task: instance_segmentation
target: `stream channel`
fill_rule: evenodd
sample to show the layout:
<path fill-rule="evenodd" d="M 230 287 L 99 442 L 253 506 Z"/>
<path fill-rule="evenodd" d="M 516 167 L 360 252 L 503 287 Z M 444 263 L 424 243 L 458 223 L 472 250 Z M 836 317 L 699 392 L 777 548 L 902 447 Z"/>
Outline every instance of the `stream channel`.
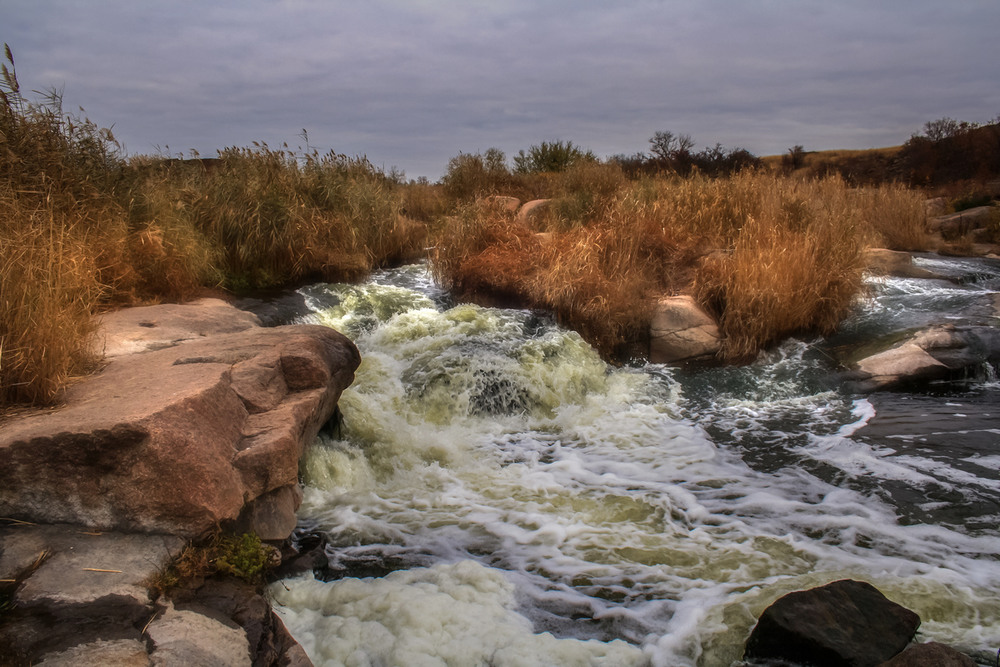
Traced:
<path fill-rule="evenodd" d="M 853 395 L 842 388 L 832 360 L 835 350 L 930 323 L 993 317 L 986 306 L 1000 288 L 1000 261 L 920 258 L 918 264 L 955 277 L 954 281 L 873 278 L 854 315 L 829 340 L 789 341 L 747 366 L 682 370 L 653 364 L 608 365 L 578 336 L 542 313 L 456 304 L 420 264 L 379 272 L 363 285 L 314 285 L 301 290 L 312 312 L 299 321 L 332 325 L 356 341 L 364 358 L 354 383 L 341 397 L 342 424 L 337 437 L 321 436 L 303 464 L 304 493 L 299 532 L 325 534 L 328 568 L 274 583 L 270 589 L 280 616 L 317 665 L 736 665 L 758 615 L 779 596 L 844 578 L 865 580 L 922 617 L 918 639 L 941 641 L 978 656 L 995 656 L 1000 642 L 1000 387 L 990 367 L 970 379 L 912 392 Z"/>

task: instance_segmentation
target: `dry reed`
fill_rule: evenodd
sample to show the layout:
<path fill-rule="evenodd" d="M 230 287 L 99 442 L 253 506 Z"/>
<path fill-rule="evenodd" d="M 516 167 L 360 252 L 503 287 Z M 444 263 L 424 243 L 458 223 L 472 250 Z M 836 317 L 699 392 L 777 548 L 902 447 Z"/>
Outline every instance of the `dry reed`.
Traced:
<path fill-rule="evenodd" d="M 892 186 L 869 190 L 850 189 L 838 176 L 811 181 L 745 172 L 727 179 L 662 178 L 620 183 L 604 192 L 600 214 L 558 226 L 548 234 L 534 235 L 509 214 L 482 204 L 467 206 L 439 234 L 435 269 L 440 278 L 464 295 L 481 298 L 488 293 L 518 296 L 533 306 L 552 309 L 566 325 L 574 327 L 609 357 L 643 336 L 654 297 L 659 294 L 689 292 L 718 317 L 724 337 L 722 359 L 742 361 L 787 336 L 802 333 L 828 333 L 835 328 L 862 287 L 862 248 L 873 243 L 917 243 L 923 220 L 918 196 Z"/>

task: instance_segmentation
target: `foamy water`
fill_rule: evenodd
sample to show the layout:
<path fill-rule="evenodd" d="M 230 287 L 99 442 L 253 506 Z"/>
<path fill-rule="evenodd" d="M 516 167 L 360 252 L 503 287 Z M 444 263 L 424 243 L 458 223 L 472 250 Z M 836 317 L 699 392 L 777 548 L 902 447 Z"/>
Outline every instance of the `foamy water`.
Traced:
<path fill-rule="evenodd" d="M 934 459 L 859 438 L 878 410 L 871 400 L 842 394 L 827 381 L 826 362 L 811 344 L 791 342 L 747 368 L 684 373 L 658 366 L 609 368 L 579 336 L 532 312 L 450 305 L 419 266 L 382 273 L 365 286 L 316 286 L 305 291 L 316 312 L 311 319 L 341 329 L 358 343 L 364 358 L 355 383 L 341 398 L 344 426 L 341 439 L 322 439 L 304 462 L 305 500 L 300 512 L 303 526 L 329 536 L 331 562 L 395 570 L 382 577 L 346 577 L 326 582 L 305 575 L 270 587 L 285 623 L 318 665 L 727 665 L 736 663 L 759 612 L 782 594 L 847 577 L 869 581 L 923 618 L 922 637 L 985 652 L 1000 645 L 1000 531 L 956 523 L 912 522 L 898 495 L 882 491 L 883 480 L 919 491 L 947 480 L 953 490 L 1000 495 L 995 482 Z M 1000 452 L 978 452 L 978 464 L 990 464 Z"/>

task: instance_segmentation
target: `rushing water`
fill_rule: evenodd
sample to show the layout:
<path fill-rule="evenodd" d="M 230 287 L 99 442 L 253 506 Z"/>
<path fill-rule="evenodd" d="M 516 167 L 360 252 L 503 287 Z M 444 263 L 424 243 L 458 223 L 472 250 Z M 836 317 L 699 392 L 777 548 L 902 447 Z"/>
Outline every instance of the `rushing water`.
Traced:
<path fill-rule="evenodd" d="M 304 463 L 305 499 L 300 512 L 302 529 L 327 535 L 330 572 L 343 574 L 326 582 L 308 574 L 271 586 L 285 623 L 318 665 L 736 665 L 758 614 L 780 595 L 842 578 L 864 579 L 922 616 L 921 636 L 985 654 L 1000 647 L 1000 419 L 996 381 L 927 395 L 852 396 L 839 389 L 826 345 L 789 342 L 748 367 L 681 371 L 656 365 L 607 366 L 581 338 L 538 313 L 452 304 L 420 265 L 379 273 L 365 285 L 316 285 L 303 291 L 314 313 L 306 319 L 336 327 L 357 342 L 364 356 L 355 383 L 340 399 L 344 421 L 339 439 L 321 438 Z M 963 285 L 933 281 L 880 280 L 843 335 L 870 336 L 926 323 L 961 299 L 973 301 L 996 289 L 993 277 Z"/>

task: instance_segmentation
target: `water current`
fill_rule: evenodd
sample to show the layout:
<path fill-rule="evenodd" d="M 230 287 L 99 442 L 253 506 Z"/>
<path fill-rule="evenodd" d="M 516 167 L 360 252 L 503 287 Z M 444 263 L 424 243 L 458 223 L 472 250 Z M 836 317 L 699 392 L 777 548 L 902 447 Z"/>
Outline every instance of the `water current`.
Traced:
<path fill-rule="evenodd" d="M 317 665 L 735 665 L 758 615 L 780 595 L 845 578 L 863 579 L 922 616 L 920 636 L 986 656 L 1000 645 L 1000 384 L 986 371 L 975 381 L 909 394 L 852 395 L 841 388 L 831 358 L 837 347 L 926 324 L 961 310 L 973 318 L 990 318 L 979 306 L 1000 286 L 997 264 L 942 263 L 933 267 L 969 277 L 956 282 L 895 279 L 871 280 L 872 294 L 831 341 L 790 341 L 746 367 L 681 370 L 646 363 L 610 367 L 575 333 L 559 327 L 543 313 L 453 303 L 419 264 L 381 272 L 362 285 L 315 285 L 301 290 L 313 312 L 303 320 L 333 326 L 355 340 L 364 355 L 354 385 L 341 397 L 342 424 L 338 437 L 322 436 L 302 466 L 305 489 L 299 529 L 326 535 L 329 569 L 274 583 L 270 589 L 286 624 Z"/>

